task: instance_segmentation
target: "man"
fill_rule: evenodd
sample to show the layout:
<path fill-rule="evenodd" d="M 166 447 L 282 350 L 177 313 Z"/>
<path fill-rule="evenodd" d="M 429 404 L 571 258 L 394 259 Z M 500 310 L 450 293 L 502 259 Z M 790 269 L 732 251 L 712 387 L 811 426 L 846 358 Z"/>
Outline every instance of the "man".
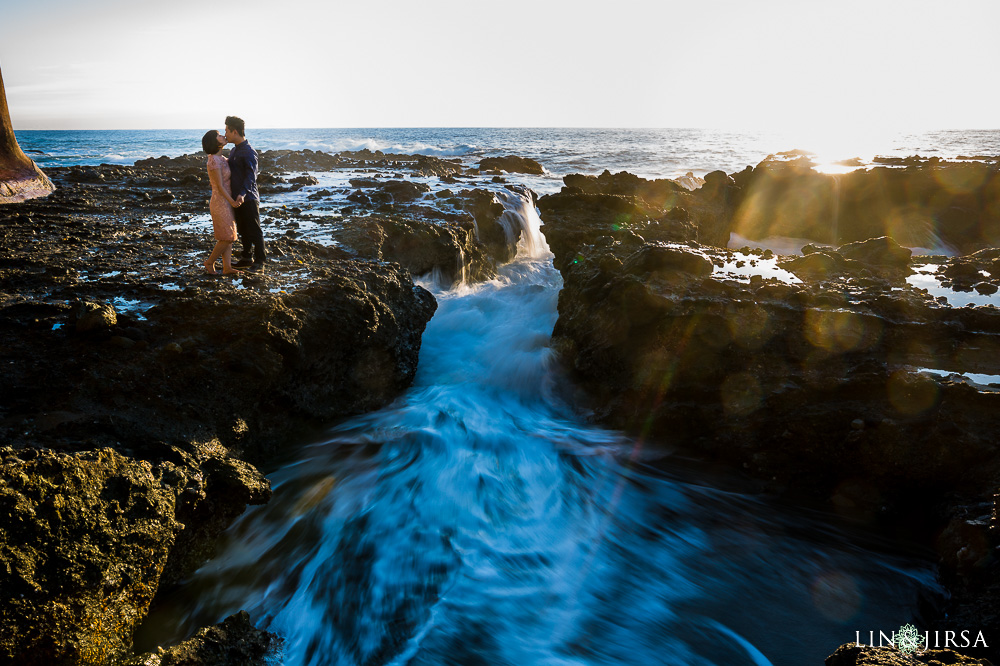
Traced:
<path fill-rule="evenodd" d="M 258 173 L 258 156 L 245 138 L 245 123 L 240 117 L 228 116 L 225 120 L 225 136 L 227 143 L 235 144 L 229 155 L 229 163 L 231 174 L 231 194 L 236 203 L 234 210 L 237 228 L 242 246 L 242 258 L 233 264 L 234 267 L 247 267 L 252 271 L 262 270 L 266 259 L 266 255 L 259 216 L 259 196 L 256 180 Z"/>

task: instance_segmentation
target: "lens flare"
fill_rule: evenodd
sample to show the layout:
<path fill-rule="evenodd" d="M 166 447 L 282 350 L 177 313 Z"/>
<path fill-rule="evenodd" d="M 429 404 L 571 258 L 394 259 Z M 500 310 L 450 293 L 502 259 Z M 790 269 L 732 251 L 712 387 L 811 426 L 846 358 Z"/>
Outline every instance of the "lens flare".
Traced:
<path fill-rule="evenodd" d="M 936 405 L 939 395 L 939 389 L 936 381 L 923 375 L 914 375 L 904 370 L 900 370 L 891 375 L 887 384 L 888 399 L 896 410 L 905 415 L 917 415 L 930 409 Z"/>
<path fill-rule="evenodd" d="M 832 352 L 844 352 L 870 348 L 879 340 L 881 333 L 881 325 L 878 319 L 844 310 L 826 310 L 810 309 L 805 312 L 805 335 L 809 342 L 816 347 Z"/>

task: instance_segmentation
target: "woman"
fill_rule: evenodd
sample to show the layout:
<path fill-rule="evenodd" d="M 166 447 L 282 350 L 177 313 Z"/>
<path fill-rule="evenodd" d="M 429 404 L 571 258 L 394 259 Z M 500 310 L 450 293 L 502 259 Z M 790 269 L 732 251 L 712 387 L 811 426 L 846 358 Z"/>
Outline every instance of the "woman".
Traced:
<path fill-rule="evenodd" d="M 231 262 L 232 245 L 236 238 L 237 232 L 233 208 L 239 205 L 231 196 L 230 185 L 231 175 L 227 159 L 219 153 L 226 142 L 224 136 L 215 130 L 210 130 L 203 136 L 202 143 L 203 149 L 208 155 L 207 167 L 212 189 L 210 208 L 213 225 L 214 237 L 217 242 L 211 254 L 205 263 L 205 273 L 210 274 L 219 274 L 215 269 L 216 262 L 221 256 L 223 264 L 222 274 L 238 274 L 242 272 L 233 268 Z"/>

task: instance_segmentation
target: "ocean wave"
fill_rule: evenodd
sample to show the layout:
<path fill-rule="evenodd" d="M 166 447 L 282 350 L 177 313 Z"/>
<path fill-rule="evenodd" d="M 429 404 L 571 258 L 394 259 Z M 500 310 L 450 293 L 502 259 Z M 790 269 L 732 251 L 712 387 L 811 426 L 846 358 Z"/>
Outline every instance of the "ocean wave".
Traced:
<path fill-rule="evenodd" d="M 413 149 L 411 154 L 417 154 L 439 156 L 460 156 L 477 154 L 482 152 L 476 145 L 464 144 L 449 148 L 439 148 L 435 146 L 425 144 L 417 143 Z"/>
<path fill-rule="evenodd" d="M 128 157 L 115 153 L 101 155 L 101 163 L 114 164 L 126 164 L 130 165 L 134 164 L 137 159 L 141 159 L 133 155 Z"/>
<path fill-rule="evenodd" d="M 333 153 L 362 150 L 379 151 L 384 153 L 415 154 L 433 156 L 462 156 L 477 153 L 480 149 L 474 145 L 464 144 L 448 147 L 441 147 L 420 142 L 406 143 L 393 143 L 381 141 L 374 138 L 343 138 L 332 142 L 316 140 L 296 141 L 286 141 L 269 147 L 273 149 L 296 150 L 308 149 L 322 152 Z"/>

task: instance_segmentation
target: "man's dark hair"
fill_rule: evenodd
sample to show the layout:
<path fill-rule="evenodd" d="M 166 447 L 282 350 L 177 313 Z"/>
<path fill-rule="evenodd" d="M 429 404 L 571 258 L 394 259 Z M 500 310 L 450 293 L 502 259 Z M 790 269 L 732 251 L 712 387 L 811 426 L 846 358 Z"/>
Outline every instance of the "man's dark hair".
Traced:
<path fill-rule="evenodd" d="M 245 137 L 245 124 L 243 119 L 235 116 L 227 116 L 225 120 L 225 125 L 229 128 L 236 131 L 241 137 Z"/>
<path fill-rule="evenodd" d="M 215 154 L 221 149 L 221 147 L 218 142 L 218 138 L 219 134 L 217 130 L 210 130 L 202 137 L 202 146 L 204 151 L 210 155 Z"/>

